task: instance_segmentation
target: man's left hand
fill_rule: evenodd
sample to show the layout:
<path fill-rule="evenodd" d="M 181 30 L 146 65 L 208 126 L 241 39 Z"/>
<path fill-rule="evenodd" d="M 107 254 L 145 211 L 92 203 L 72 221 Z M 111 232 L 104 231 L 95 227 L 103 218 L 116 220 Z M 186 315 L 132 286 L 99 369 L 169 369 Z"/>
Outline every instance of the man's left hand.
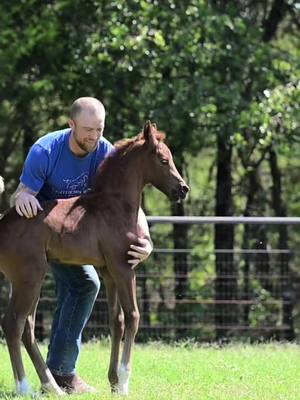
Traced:
<path fill-rule="evenodd" d="M 134 269 L 139 263 L 144 261 L 148 258 L 151 253 L 153 249 L 153 246 L 151 240 L 146 238 L 140 238 L 138 239 L 139 245 L 130 245 L 130 249 L 127 254 L 133 257 L 127 262 L 131 264 L 131 268 Z"/>

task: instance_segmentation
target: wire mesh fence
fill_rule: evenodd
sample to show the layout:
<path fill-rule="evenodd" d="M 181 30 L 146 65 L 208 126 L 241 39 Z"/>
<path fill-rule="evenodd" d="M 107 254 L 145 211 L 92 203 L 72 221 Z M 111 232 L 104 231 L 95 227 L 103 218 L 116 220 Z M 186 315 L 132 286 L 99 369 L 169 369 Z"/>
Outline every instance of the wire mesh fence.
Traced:
<path fill-rule="evenodd" d="M 176 340 L 189 337 L 201 341 L 212 341 L 217 339 L 235 337 L 257 339 L 294 339 L 299 336 L 300 320 L 300 306 L 298 302 L 300 286 L 300 274 L 299 270 L 300 253 L 293 249 L 273 249 L 271 238 L 265 248 L 252 248 L 244 249 L 239 246 L 232 249 L 214 249 L 208 243 L 196 244 L 191 249 L 157 248 L 147 262 L 137 270 L 137 295 L 141 318 L 137 340 L 142 341 L 153 339 Z M 37 314 L 36 333 L 39 339 L 49 338 L 52 319 L 56 303 L 54 282 L 49 269 L 43 286 Z M 83 336 L 84 340 L 109 335 L 107 307 L 104 284 L 102 286 L 91 317 Z M 3 312 L 8 294 L 8 286 L 4 285 L 1 295 L 1 312 Z M 298 239 L 296 231 L 293 241 L 295 247 Z M 208 230 L 203 225 L 201 229 Z M 271 236 L 277 232 L 272 231 Z"/>

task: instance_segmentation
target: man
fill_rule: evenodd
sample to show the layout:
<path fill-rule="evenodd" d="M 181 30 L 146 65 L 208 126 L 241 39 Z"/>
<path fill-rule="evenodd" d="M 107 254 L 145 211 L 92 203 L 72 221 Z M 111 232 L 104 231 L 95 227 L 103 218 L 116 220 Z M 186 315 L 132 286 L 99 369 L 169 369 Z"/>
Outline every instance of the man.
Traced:
<path fill-rule="evenodd" d="M 40 201 L 61 198 L 69 198 L 87 192 L 93 183 L 97 167 L 113 149 L 112 144 L 103 137 L 105 118 L 105 110 L 103 105 L 99 100 L 89 97 L 84 97 L 76 100 L 72 106 L 68 129 L 51 132 L 37 140 L 30 150 L 24 165 L 19 185 L 11 200 L 11 206 L 15 205 L 17 213 L 27 218 L 33 218 L 42 208 Z M 52 270 L 56 284 L 57 300 L 57 307 L 54 315 L 47 359 L 47 363 L 58 385 L 69 393 L 79 393 L 92 392 L 96 390 L 85 383 L 76 373 L 76 364 L 79 355 L 81 342 L 81 335 L 90 315 L 100 287 L 100 282 L 95 268 L 90 265 L 75 267 L 58 263 L 51 263 Z M 145 214 L 140 210 L 138 220 L 139 227 L 143 233 L 137 246 L 132 245 L 128 253 L 130 257 L 129 263 L 134 267 L 140 262 L 146 259 L 152 251 L 152 246 Z"/>

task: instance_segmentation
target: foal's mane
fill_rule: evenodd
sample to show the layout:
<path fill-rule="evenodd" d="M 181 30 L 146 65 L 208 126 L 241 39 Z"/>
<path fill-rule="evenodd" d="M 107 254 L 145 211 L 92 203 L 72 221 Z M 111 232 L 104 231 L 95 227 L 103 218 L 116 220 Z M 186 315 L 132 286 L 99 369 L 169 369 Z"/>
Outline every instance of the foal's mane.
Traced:
<path fill-rule="evenodd" d="M 116 180 L 123 175 L 125 167 L 128 161 L 128 157 L 132 155 L 136 149 L 140 148 L 146 141 L 143 131 L 136 136 L 137 137 L 121 139 L 114 143 L 114 149 L 99 166 L 97 170 L 93 186 L 90 192 L 85 195 L 81 196 L 76 204 L 84 202 L 94 202 L 94 195 L 98 196 L 104 194 L 106 188 L 111 186 L 112 178 Z M 152 133 L 158 142 L 163 142 L 165 138 L 165 133 L 156 130 L 155 126 L 152 125 Z"/>
<path fill-rule="evenodd" d="M 114 145 L 116 149 L 117 150 L 115 154 L 112 155 L 113 157 L 118 155 L 119 152 L 119 156 L 121 156 L 128 152 L 134 145 L 138 143 L 142 144 L 146 141 L 145 140 L 143 132 L 140 132 L 136 137 L 132 138 L 127 138 L 118 140 Z M 164 141 L 166 135 L 162 132 L 158 131 L 154 128 L 152 129 L 155 129 L 153 133 L 155 137 L 159 142 Z"/>
<path fill-rule="evenodd" d="M 101 188 L 103 184 L 103 180 L 110 176 L 110 169 L 113 168 L 114 173 L 121 173 L 124 167 L 124 163 L 127 161 L 129 153 L 133 153 L 133 150 L 143 145 L 146 142 L 143 132 L 141 132 L 133 138 L 125 139 L 121 139 L 114 143 L 115 148 L 100 165 L 97 170 L 94 187 L 96 191 Z M 165 138 L 165 133 L 158 131 L 152 126 L 152 133 L 158 142 L 163 142 Z"/>

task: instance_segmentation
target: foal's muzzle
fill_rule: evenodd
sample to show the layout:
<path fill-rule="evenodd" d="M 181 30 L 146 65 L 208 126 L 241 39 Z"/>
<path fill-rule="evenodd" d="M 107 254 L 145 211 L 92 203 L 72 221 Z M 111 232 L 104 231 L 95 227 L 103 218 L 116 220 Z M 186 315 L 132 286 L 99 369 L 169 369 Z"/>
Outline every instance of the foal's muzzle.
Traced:
<path fill-rule="evenodd" d="M 176 188 L 178 189 L 173 189 L 171 193 L 172 197 L 173 200 L 177 201 L 185 199 L 186 196 L 190 189 L 189 188 L 184 182 L 180 182 L 178 187 Z"/>

